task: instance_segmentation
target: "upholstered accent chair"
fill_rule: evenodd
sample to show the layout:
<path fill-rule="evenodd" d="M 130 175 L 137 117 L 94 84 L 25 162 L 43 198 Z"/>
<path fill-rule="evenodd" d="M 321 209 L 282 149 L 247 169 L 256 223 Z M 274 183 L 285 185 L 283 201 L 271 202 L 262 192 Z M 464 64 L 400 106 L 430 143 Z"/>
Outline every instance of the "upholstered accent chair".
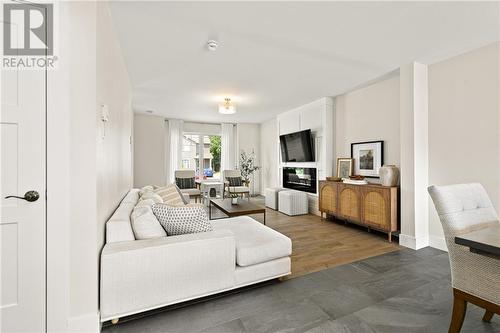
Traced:
<path fill-rule="evenodd" d="M 200 189 L 197 188 L 194 179 L 195 181 L 195 171 L 193 170 L 176 170 L 174 174 L 177 186 L 178 186 L 180 190 L 183 194 L 187 194 L 191 197 L 189 198 L 194 198 L 194 199 L 196 203 L 199 198 L 201 201 L 201 193 Z M 189 179 L 193 179 L 191 186 L 185 187 L 187 186 L 182 186 L 182 183 Z"/>
<path fill-rule="evenodd" d="M 224 183 L 224 196 L 230 196 L 233 194 L 240 195 L 243 197 L 245 193 L 246 194 L 249 201 L 250 199 L 250 191 L 249 187 L 245 186 L 242 184 L 238 186 L 230 186 L 230 184 L 228 178 L 242 178 L 240 170 L 223 170 L 222 174 Z"/>
<path fill-rule="evenodd" d="M 468 302 L 486 309 L 483 320 L 489 322 L 495 313 L 500 314 L 500 259 L 470 252 L 469 248 L 455 243 L 455 237 L 459 235 L 489 227 L 500 223 L 491 201 L 482 185 L 477 183 L 443 186 L 429 186 L 428 191 L 433 201 L 442 225 L 449 254 L 452 278 L 452 283 L 454 300 L 452 317 L 449 332 L 459 332 L 462 326 Z"/>

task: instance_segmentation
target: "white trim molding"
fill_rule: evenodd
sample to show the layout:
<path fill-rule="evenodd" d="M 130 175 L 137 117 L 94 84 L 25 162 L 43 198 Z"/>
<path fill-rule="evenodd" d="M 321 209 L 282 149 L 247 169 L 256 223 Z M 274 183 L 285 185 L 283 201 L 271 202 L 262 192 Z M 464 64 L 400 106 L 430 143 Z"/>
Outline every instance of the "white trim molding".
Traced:
<path fill-rule="evenodd" d="M 399 244 L 406 247 L 410 248 L 414 250 L 418 250 L 426 247 L 429 246 L 429 238 L 425 236 L 417 238 L 413 236 L 409 235 L 401 234 L 399 236 Z"/>
<path fill-rule="evenodd" d="M 89 333 L 93 332 L 100 333 L 101 329 L 100 315 L 98 311 L 97 313 L 90 313 L 79 316 L 73 317 L 68 318 L 68 332 L 74 332 Z"/>
<path fill-rule="evenodd" d="M 437 249 L 448 252 L 448 251 L 444 237 L 439 237 L 434 235 L 430 235 L 429 238 L 429 246 L 430 246 Z"/>

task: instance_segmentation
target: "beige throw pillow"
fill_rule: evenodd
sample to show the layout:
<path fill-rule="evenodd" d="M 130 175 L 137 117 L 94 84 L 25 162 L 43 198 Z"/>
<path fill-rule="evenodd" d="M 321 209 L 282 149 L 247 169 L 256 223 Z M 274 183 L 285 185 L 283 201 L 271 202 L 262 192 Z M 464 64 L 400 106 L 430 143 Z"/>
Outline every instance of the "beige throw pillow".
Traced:
<path fill-rule="evenodd" d="M 158 194 L 162 199 L 165 204 L 172 206 L 183 206 L 184 202 L 180 194 L 179 193 L 175 184 L 171 184 L 154 190 L 154 193 Z"/>

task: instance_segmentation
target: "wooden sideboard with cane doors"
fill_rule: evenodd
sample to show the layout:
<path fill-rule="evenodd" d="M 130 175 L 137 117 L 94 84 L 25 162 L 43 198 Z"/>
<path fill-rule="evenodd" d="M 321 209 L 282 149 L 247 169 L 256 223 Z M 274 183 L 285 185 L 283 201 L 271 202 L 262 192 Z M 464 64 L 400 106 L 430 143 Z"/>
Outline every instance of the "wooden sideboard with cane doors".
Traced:
<path fill-rule="evenodd" d="M 323 218 L 323 214 L 333 216 L 337 219 L 367 227 L 368 230 L 373 229 L 387 233 L 389 241 L 392 241 L 392 233 L 398 232 L 398 187 L 388 187 L 376 184 L 356 185 L 330 181 L 320 181 L 319 190 L 319 209 Z"/>

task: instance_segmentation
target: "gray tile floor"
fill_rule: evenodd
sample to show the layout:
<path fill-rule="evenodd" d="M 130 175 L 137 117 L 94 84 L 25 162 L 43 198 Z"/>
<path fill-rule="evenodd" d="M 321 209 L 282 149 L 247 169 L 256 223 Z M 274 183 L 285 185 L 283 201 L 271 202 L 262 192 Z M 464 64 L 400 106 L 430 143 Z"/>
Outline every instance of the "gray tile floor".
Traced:
<path fill-rule="evenodd" d="M 118 324 L 104 329 L 105 333 L 153 332 L 212 332 L 216 333 L 235 332 L 373 332 L 447 332 L 451 314 L 452 300 L 449 263 L 447 253 L 429 247 L 418 251 L 402 250 L 281 282 L 270 283 L 214 299 Z M 490 325 L 480 321 L 484 311 L 473 305 L 469 305 L 462 332 L 500 332 L 500 318 L 496 315 Z"/>

